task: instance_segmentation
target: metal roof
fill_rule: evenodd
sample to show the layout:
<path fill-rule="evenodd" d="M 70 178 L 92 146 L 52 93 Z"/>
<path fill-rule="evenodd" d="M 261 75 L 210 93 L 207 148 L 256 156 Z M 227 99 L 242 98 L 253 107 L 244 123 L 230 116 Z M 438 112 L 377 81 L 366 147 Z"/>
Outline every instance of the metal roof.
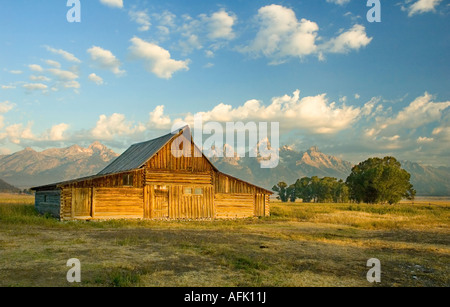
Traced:
<path fill-rule="evenodd" d="M 137 169 L 144 165 L 147 161 L 171 140 L 178 133 L 174 134 L 171 133 L 152 140 L 136 144 L 133 145 L 96 175 L 104 175 L 118 173 L 132 170 Z"/>

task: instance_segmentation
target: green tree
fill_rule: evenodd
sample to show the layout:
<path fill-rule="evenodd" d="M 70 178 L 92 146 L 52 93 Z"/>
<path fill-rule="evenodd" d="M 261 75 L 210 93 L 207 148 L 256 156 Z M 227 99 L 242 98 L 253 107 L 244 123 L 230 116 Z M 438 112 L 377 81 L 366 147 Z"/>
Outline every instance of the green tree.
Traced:
<path fill-rule="evenodd" d="M 393 157 L 388 156 L 382 159 L 378 158 L 371 158 L 353 167 L 351 173 L 346 182 L 350 190 L 350 198 L 358 203 L 363 202 L 372 204 L 377 203 L 387 203 L 391 204 L 398 203 L 401 199 L 414 197 L 415 191 L 410 181 L 410 174 L 405 170 L 401 168 L 401 164 Z"/>
<path fill-rule="evenodd" d="M 286 191 L 287 195 L 288 198 L 290 202 L 295 202 L 297 197 L 296 194 L 296 189 L 295 184 L 293 184 L 289 186 Z"/>
<path fill-rule="evenodd" d="M 312 199 L 310 185 L 311 179 L 308 177 L 304 177 L 302 178 L 297 180 L 295 184 L 295 193 L 297 198 L 302 199 L 303 202 L 311 202 Z"/>
<path fill-rule="evenodd" d="M 278 195 L 277 199 L 281 200 L 283 202 L 287 202 L 288 198 L 287 187 L 289 186 L 284 182 L 279 182 L 278 184 L 273 186 L 272 190 L 278 193 Z"/>

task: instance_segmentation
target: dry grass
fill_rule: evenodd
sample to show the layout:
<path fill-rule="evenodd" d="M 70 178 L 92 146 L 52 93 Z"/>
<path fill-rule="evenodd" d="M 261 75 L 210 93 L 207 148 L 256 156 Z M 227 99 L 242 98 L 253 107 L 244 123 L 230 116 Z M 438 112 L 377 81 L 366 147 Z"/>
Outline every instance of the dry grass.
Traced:
<path fill-rule="evenodd" d="M 222 221 L 141 221 L 63 222 L 37 215 L 28 197 L 20 203 L 16 198 L 0 197 L 0 286 L 251 286 L 289 286 L 374 286 L 366 281 L 366 263 L 369 258 L 379 258 L 382 265 L 382 282 L 377 286 L 450 286 L 449 203 L 420 202 L 390 206 L 378 206 L 347 204 L 273 204 L 271 218 Z M 75 285 L 66 282 L 66 261 L 70 258 L 79 258 L 82 265 L 82 283 Z"/>

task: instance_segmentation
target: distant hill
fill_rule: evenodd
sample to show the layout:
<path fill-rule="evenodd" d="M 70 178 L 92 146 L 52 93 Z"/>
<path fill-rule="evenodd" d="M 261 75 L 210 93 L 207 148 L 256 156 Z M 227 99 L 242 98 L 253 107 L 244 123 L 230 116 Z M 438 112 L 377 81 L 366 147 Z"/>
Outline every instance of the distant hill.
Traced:
<path fill-rule="evenodd" d="M 16 187 L 13 186 L 4 181 L 5 180 L 0 179 L 0 193 L 19 193 L 22 191 Z"/>
<path fill-rule="evenodd" d="M 76 145 L 66 148 L 55 148 L 37 152 L 30 148 L 8 155 L 0 156 L 0 177 L 11 184 L 22 189 L 96 174 L 115 159 L 119 155 L 99 142 L 95 142 L 86 148 Z M 258 159 L 246 157 L 219 158 L 215 157 L 210 159 L 218 169 L 223 172 L 250 182 L 268 189 L 278 182 L 294 183 L 297 179 L 305 176 L 310 177 L 315 176 L 322 177 L 329 176 L 345 180 L 351 172 L 352 163 L 321 152 L 317 147 L 312 147 L 305 151 L 298 151 L 284 145 L 279 152 L 280 158 L 279 165 L 273 169 L 261 169 Z M 401 161 L 402 165 L 411 175 L 411 181 L 417 191 L 417 195 L 428 196 L 450 196 L 450 168 L 443 167 L 437 168 L 408 161 Z"/>
<path fill-rule="evenodd" d="M 99 142 L 93 142 L 87 149 L 76 145 L 66 148 L 54 148 L 39 152 L 29 148 L 23 150 L 10 155 L 0 156 L 0 177 L 14 185 L 21 188 L 26 188 L 53 183 L 96 174 L 119 155 Z"/>
<path fill-rule="evenodd" d="M 436 168 L 428 166 L 424 166 L 417 163 L 412 162 L 408 161 L 401 161 L 402 167 L 411 174 L 411 181 L 415 187 L 419 195 L 426 196 L 450 196 L 450 168 L 446 167 L 442 167 Z"/>

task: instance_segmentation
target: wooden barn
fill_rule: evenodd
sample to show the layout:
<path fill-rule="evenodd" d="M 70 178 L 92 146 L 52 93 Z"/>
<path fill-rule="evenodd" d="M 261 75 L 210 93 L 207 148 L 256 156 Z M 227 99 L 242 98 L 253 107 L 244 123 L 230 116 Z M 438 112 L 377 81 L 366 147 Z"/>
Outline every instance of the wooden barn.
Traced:
<path fill-rule="evenodd" d="M 185 135 L 190 135 L 189 127 L 185 127 L 174 134 L 170 134 L 145 142 L 133 145 L 104 169 L 96 175 L 49 185 L 32 188 L 35 192 L 35 208 L 42 214 L 49 213 L 62 220 L 123 219 L 225 219 L 269 216 L 269 198 L 272 192 L 244 181 L 222 173 L 202 154 L 191 138 L 187 142 Z M 182 147 L 182 143 L 191 145 L 192 154 L 195 150 L 198 155 L 175 157 L 171 151 L 172 146 Z"/>

